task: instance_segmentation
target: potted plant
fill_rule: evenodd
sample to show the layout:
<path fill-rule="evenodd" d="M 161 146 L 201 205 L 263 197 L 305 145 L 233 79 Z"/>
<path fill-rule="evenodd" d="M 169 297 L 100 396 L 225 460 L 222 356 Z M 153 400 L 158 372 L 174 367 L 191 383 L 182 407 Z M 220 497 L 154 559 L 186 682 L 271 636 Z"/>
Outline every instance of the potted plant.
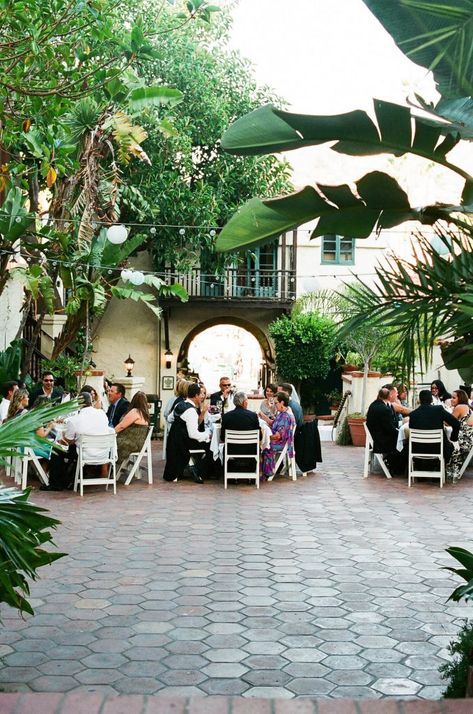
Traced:
<path fill-rule="evenodd" d="M 362 414 L 358 412 L 353 412 L 355 413 L 348 414 L 347 419 L 353 446 L 365 446 L 366 442 L 366 433 L 364 428 L 364 424 L 367 418 Z"/>
<path fill-rule="evenodd" d="M 331 410 L 337 410 L 339 406 L 343 396 L 341 390 L 335 389 L 330 392 L 326 394 L 326 396 L 329 402 Z"/>

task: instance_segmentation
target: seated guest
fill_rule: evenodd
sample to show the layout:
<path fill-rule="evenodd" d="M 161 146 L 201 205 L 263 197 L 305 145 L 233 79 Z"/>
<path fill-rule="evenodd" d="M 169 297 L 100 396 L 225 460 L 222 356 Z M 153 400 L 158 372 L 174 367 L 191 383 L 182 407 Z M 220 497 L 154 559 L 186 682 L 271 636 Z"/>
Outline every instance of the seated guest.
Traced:
<path fill-rule="evenodd" d="M 224 443 L 226 430 L 247 431 L 257 430 L 261 433 L 258 417 L 256 413 L 248 409 L 248 400 L 247 395 L 243 392 L 239 391 L 234 394 L 234 402 L 235 408 L 222 416 L 222 425 L 220 438 Z M 228 464 L 229 471 L 251 471 L 254 467 L 254 459 L 242 459 L 237 460 L 231 459 Z M 246 453 L 252 453 L 247 445 L 231 444 L 231 454 Z"/>
<path fill-rule="evenodd" d="M 409 407 L 408 398 L 408 390 L 406 385 L 401 383 L 396 385 L 398 392 L 398 400 L 401 405 L 405 407 Z"/>
<path fill-rule="evenodd" d="M 145 393 L 138 391 L 133 397 L 130 403 L 130 409 L 121 419 L 115 430 L 117 437 L 118 466 L 133 452 L 139 452 L 142 448 L 148 433 L 150 419 L 148 402 Z"/>
<path fill-rule="evenodd" d="M 289 407 L 293 414 L 297 426 L 302 426 L 304 422 L 303 413 L 302 409 L 300 405 L 296 400 L 292 398 L 293 389 L 291 384 L 287 383 L 281 383 L 278 387 L 278 393 L 282 392 L 286 393 L 289 399 Z"/>
<path fill-rule="evenodd" d="M 291 459 L 294 454 L 293 449 L 293 438 L 295 422 L 294 416 L 288 411 L 289 407 L 289 395 L 285 392 L 277 392 L 276 397 L 276 404 L 277 414 L 272 424 L 272 431 L 270 448 L 263 451 L 262 471 L 265 478 L 269 478 L 274 472 L 277 458 L 286 445 L 288 445 L 288 454 Z"/>
<path fill-rule="evenodd" d="M 265 389 L 265 399 L 261 402 L 260 409 L 258 416 L 270 425 L 275 417 L 277 413 L 275 402 L 275 396 L 278 390 L 276 385 L 270 382 Z"/>
<path fill-rule="evenodd" d="M 211 437 L 211 432 L 206 429 L 202 432 L 198 428 L 198 414 L 197 410 L 201 404 L 201 387 L 196 383 L 191 383 L 188 387 L 188 395 L 186 400 L 178 403 L 173 409 L 174 417 L 167 439 L 166 450 L 166 463 L 163 478 L 168 481 L 176 481 L 181 478 L 190 458 L 190 449 L 205 449 L 206 455 L 191 470 L 195 483 L 203 483 L 204 472 L 211 464 L 209 453 L 209 444 Z"/>
<path fill-rule="evenodd" d="M 51 456 L 51 463 L 49 473 L 49 486 L 41 486 L 41 490 L 58 491 L 71 487 L 74 479 L 75 465 L 77 461 L 76 444 L 81 435 L 104 435 L 110 433 L 107 416 L 103 410 L 93 408 L 91 394 L 87 392 L 81 392 L 78 397 L 82 405 L 78 413 L 68 419 L 66 423 L 66 427 L 61 442 L 69 447 L 66 452 L 53 452 Z M 108 455 L 108 449 L 97 448 L 86 456 L 99 459 L 103 456 L 104 460 Z M 108 463 L 99 467 L 101 475 L 106 477 L 109 469 Z"/>
<path fill-rule="evenodd" d="M 221 377 L 219 383 L 219 391 L 212 393 L 210 397 L 210 406 L 218 406 L 222 414 L 233 409 L 234 407 L 233 400 L 233 396 L 231 393 L 231 381 L 229 377 Z"/>
<path fill-rule="evenodd" d="M 458 438 L 459 449 L 453 453 L 447 465 L 446 472 L 446 480 L 455 483 L 461 478 L 460 471 L 464 462 L 473 446 L 473 413 L 470 407 L 467 393 L 463 390 L 456 390 L 452 393 L 451 402 L 453 409 L 452 415 L 460 421 L 460 428 Z"/>
<path fill-rule="evenodd" d="M 9 406 L 6 420 L 19 416 L 27 411 L 29 403 L 29 394 L 27 390 L 22 388 L 18 388 L 13 394 Z"/>
<path fill-rule="evenodd" d="M 403 417 L 408 416 L 411 411 L 407 406 L 402 405 L 399 399 L 399 395 L 397 387 L 393 384 L 388 384 L 383 387 L 389 391 L 388 400 L 388 404 L 397 416 L 398 425 L 402 423 Z"/>
<path fill-rule="evenodd" d="M 3 398 L 0 404 L 0 424 L 6 420 L 8 414 L 8 410 L 13 393 L 17 390 L 19 386 L 17 381 L 9 381 L 5 382 L 2 388 L 2 392 Z"/>
<path fill-rule="evenodd" d="M 123 384 L 117 383 L 112 383 L 108 393 L 108 400 L 110 405 L 107 411 L 108 425 L 114 428 L 120 421 L 122 417 L 129 409 L 129 402 L 125 397 L 126 390 Z"/>
<path fill-rule="evenodd" d="M 444 431 L 444 460 L 448 462 L 453 452 L 453 446 L 451 442 L 457 442 L 460 426 L 460 422 L 442 406 L 433 404 L 433 399 L 432 392 L 428 390 L 421 390 L 419 393 L 420 406 L 411 412 L 409 419 L 409 427 L 412 429 L 429 430 L 438 429 L 443 429 L 445 422 L 452 427 L 452 432 L 449 441 Z M 416 445 L 416 450 L 422 452 L 422 450 L 428 452 L 433 447 L 428 444 L 424 445 Z"/>
<path fill-rule="evenodd" d="M 49 421 L 36 430 L 37 435 L 45 439 L 50 438 L 48 439 L 54 440 L 55 435 L 54 433 L 55 421 Z M 42 444 L 42 445 L 34 448 L 34 453 L 42 460 L 46 462 L 49 461 L 52 449 L 52 444 Z M 39 395 L 34 403 L 32 408 L 35 409 L 46 404 L 50 403 L 50 399 L 44 395 Z M 42 464 L 46 468 L 46 463 Z"/>
<path fill-rule="evenodd" d="M 81 388 L 81 392 L 87 392 L 91 394 L 92 398 L 92 406 L 97 409 L 103 409 L 101 397 L 98 394 L 94 387 L 89 385 L 85 385 Z"/>
<path fill-rule="evenodd" d="M 184 402 L 187 398 L 189 385 L 193 383 L 184 379 L 180 379 L 177 383 L 175 392 L 175 396 L 170 399 L 167 404 L 164 412 L 164 416 L 169 426 L 173 422 L 174 418 L 174 408 L 180 403 Z"/>
<path fill-rule="evenodd" d="M 64 393 L 62 388 L 55 386 L 55 378 L 53 373 L 49 371 L 45 371 L 42 375 L 41 385 L 34 388 L 32 391 L 30 396 L 32 405 L 34 404 L 38 396 L 43 395 L 52 401 L 57 403 L 61 402 Z"/>
<path fill-rule="evenodd" d="M 445 386 L 441 380 L 433 380 L 431 384 L 431 391 L 433 399 L 433 404 L 437 406 L 441 405 L 448 408 L 451 406 L 451 395 L 447 391 Z"/>
<path fill-rule="evenodd" d="M 382 387 L 378 393 L 377 399 L 371 403 L 368 409 L 366 424 L 373 440 L 373 447 L 374 453 L 382 454 L 387 463 L 390 470 L 397 472 L 402 471 L 405 461 L 405 455 L 400 454 L 396 449 L 398 434 L 398 418 L 389 401 L 390 391 L 387 387 Z"/>
<path fill-rule="evenodd" d="M 200 383 L 199 384 L 201 390 L 200 395 L 201 403 L 198 409 L 198 425 L 199 431 L 203 431 L 211 428 L 211 422 L 209 416 L 208 408 L 209 406 L 206 401 L 207 397 L 207 391 L 205 385 Z"/>

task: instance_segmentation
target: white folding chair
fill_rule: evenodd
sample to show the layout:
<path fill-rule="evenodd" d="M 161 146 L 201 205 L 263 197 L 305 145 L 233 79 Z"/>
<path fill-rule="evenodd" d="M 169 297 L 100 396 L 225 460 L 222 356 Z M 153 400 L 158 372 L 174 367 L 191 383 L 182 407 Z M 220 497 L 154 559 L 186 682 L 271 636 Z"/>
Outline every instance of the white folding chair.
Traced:
<path fill-rule="evenodd" d="M 26 447 L 23 451 L 23 453 L 20 458 L 21 462 L 21 486 L 22 490 L 25 490 L 27 486 L 28 471 L 28 467 L 30 463 L 33 465 L 41 481 L 45 486 L 49 485 L 49 478 L 42 466 L 37 455 L 34 453 L 33 449 Z"/>
<path fill-rule="evenodd" d="M 258 489 L 259 487 L 259 475 L 260 467 L 259 463 L 260 457 L 260 447 L 259 442 L 260 438 L 260 434 L 259 430 L 244 431 L 228 430 L 225 431 L 224 464 L 224 488 L 227 489 L 227 483 L 228 479 L 254 479 Z M 254 459 L 255 465 L 251 471 L 228 471 L 228 463 L 235 459 Z M 233 445 L 238 445 L 246 447 L 239 453 L 231 453 L 231 448 L 229 449 Z"/>
<path fill-rule="evenodd" d="M 381 453 L 374 453 L 374 444 L 373 439 L 369 430 L 364 422 L 366 437 L 365 449 L 363 478 L 367 478 L 373 466 L 373 458 L 376 458 L 383 472 L 388 479 L 392 478 L 383 456 Z"/>
<path fill-rule="evenodd" d="M 473 447 L 472 447 L 467 456 L 459 472 L 459 478 L 463 475 L 469 464 L 473 456 Z"/>
<path fill-rule="evenodd" d="M 145 441 L 142 448 L 139 452 L 131 452 L 128 457 L 122 461 L 117 471 L 117 479 L 119 478 L 121 470 L 130 464 L 130 461 L 133 465 L 125 481 L 126 486 L 130 484 L 133 477 L 137 474 L 137 478 L 142 478 L 139 474 L 139 470 L 142 459 L 146 456 L 147 462 L 148 483 L 153 484 L 152 464 L 151 443 L 152 435 L 154 427 L 150 425 Z"/>
<path fill-rule="evenodd" d="M 293 455 L 291 458 L 288 453 L 288 443 L 285 444 L 275 463 L 274 473 L 267 479 L 268 482 L 273 480 L 278 471 L 279 467 L 282 466 L 281 474 L 287 473 L 291 477 L 293 481 L 297 481 L 297 475 L 294 444 L 294 438 L 297 425 L 294 425 L 293 432 Z M 303 472 L 302 475 L 304 478 L 307 474 L 307 472 Z"/>
<path fill-rule="evenodd" d="M 80 489 L 80 495 L 83 496 L 83 487 L 90 485 L 104 485 L 108 491 L 108 485 L 113 485 L 113 491 L 116 495 L 116 461 L 117 457 L 116 438 L 116 433 L 112 430 L 110 433 L 99 435 L 81 435 L 76 444 L 78 452 L 78 458 L 75 477 L 74 488 L 76 492 L 79 485 Z M 103 465 L 105 464 L 109 465 L 108 473 L 106 477 L 84 477 L 84 466 L 89 465 Z"/>
<path fill-rule="evenodd" d="M 445 481 L 445 465 L 443 451 L 443 429 L 427 430 L 412 429 L 411 427 L 409 438 L 408 484 L 410 488 L 415 478 L 439 478 L 440 482 L 441 489 Z M 417 470 L 414 465 L 414 459 L 439 462 L 439 471 L 431 471 Z M 416 451 L 417 447 L 421 444 L 430 448 L 437 444 L 439 451 Z"/>

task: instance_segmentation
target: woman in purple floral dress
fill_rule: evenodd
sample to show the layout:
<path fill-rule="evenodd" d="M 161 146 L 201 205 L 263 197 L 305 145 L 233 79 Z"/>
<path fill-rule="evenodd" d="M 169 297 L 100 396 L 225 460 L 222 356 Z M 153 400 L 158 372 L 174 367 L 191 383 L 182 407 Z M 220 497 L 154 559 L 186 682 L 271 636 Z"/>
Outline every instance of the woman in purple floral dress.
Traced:
<path fill-rule="evenodd" d="M 295 423 L 294 417 L 292 413 L 289 409 L 289 399 L 288 395 L 282 392 L 278 392 L 275 397 L 277 413 L 271 427 L 272 432 L 270 448 L 263 451 L 263 457 L 262 470 L 264 478 L 268 478 L 274 473 L 276 461 L 279 455 L 287 443 L 288 447 L 288 454 L 292 459 L 293 453 L 293 435 Z"/>

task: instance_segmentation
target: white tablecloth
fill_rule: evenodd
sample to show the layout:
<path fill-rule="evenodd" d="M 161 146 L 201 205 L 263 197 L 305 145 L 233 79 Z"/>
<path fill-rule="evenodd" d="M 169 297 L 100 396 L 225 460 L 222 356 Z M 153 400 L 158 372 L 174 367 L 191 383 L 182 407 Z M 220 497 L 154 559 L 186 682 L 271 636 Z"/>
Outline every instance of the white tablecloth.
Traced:
<path fill-rule="evenodd" d="M 213 455 L 214 460 L 222 459 L 223 448 L 224 444 L 220 442 L 221 424 L 219 423 L 214 425 L 212 436 L 210 444 L 210 449 Z M 260 426 L 262 435 L 260 444 L 261 450 L 269 448 L 270 444 L 270 437 L 272 433 L 270 427 L 263 420 L 259 419 L 259 426 Z"/>
<path fill-rule="evenodd" d="M 403 448 L 405 441 L 409 439 L 409 432 L 410 434 L 409 425 L 408 421 L 399 428 L 396 446 L 397 450 L 401 452 Z M 444 429 L 449 439 L 453 429 L 449 426 L 445 426 Z"/>

